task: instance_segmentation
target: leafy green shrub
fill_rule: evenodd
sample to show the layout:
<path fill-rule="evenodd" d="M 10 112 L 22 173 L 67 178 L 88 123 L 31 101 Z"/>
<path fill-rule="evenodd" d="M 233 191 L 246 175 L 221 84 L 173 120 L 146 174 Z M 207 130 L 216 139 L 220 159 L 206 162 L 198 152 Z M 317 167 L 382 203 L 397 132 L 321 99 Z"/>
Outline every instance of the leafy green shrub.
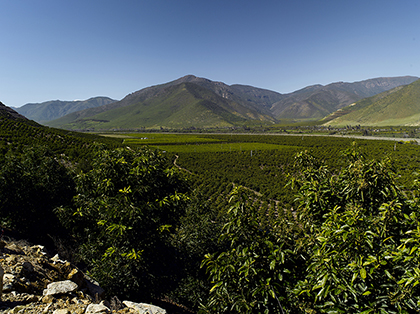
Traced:
<path fill-rule="evenodd" d="M 409 199 L 398 186 L 389 160 L 367 160 L 354 148 L 344 154 L 346 163 L 341 169 L 333 171 L 305 152 L 296 155 L 296 170 L 289 186 L 298 189 L 293 216 L 267 214 L 264 206 L 255 206 L 254 198 L 237 191 L 232 195 L 235 202 L 226 215 L 227 222 L 224 226 L 220 239 L 226 247 L 216 253 L 206 255 L 202 265 L 208 270 L 212 287 L 207 301 L 201 310 L 205 313 L 403 313 L 420 312 L 420 193 L 414 189 L 414 198 Z"/>
<path fill-rule="evenodd" d="M 227 222 L 224 226 L 219 240 L 226 245 L 226 250 L 212 254 L 207 254 L 202 264 L 208 271 L 212 286 L 207 303 L 203 305 L 202 312 L 207 313 L 282 313 L 293 306 L 288 298 L 288 293 L 296 275 L 295 271 L 299 264 L 292 251 L 294 242 L 291 228 L 283 221 L 279 221 L 275 213 L 259 213 L 259 206 L 253 206 L 252 201 L 255 195 L 250 196 L 246 190 L 239 188 L 232 192 L 231 200 L 233 204 L 227 213 Z"/>
<path fill-rule="evenodd" d="M 1 222 L 3 226 L 13 229 L 19 232 L 24 236 L 37 241 L 48 239 L 47 235 L 56 235 L 61 232 L 59 223 L 53 211 L 56 206 L 69 204 L 75 192 L 72 177 L 62 163 L 60 163 L 46 147 L 35 147 L 25 149 L 21 155 L 6 155 L 4 161 L 0 167 L 0 208 Z"/>
<path fill-rule="evenodd" d="M 309 313 L 408 313 L 414 310 L 419 311 L 416 294 L 400 285 L 405 282 L 412 283 L 407 277 L 407 256 L 415 251 L 402 251 L 401 246 L 408 241 L 407 233 L 410 229 L 409 215 L 414 211 L 418 213 L 418 207 L 413 207 L 400 190 L 386 161 L 365 160 L 355 149 L 347 153 L 349 160 L 348 166 L 344 168 L 337 174 L 331 174 L 325 166 L 318 166 L 310 156 L 304 153 L 297 156 L 299 163 L 302 167 L 296 183 L 298 187 L 298 210 L 301 225 L 306 235 L 301 244 L 308 261 L 306 267 L 304 280 L 299 281 L 293 290 L 298 295 L 301 309 Z M 412 264 L 411 271 L 416 268 Z"/>
<path fill-rule="evenodd" d="M 145 301 L 151 297 L 160 295 L 171 289 L 176 280 L 178 266 L 174 247 L 170 243 L 170 238 L 185 210 L 186 198 L 186 185 L 174 168 L 168 167 L 168 163 L 161 152 L 145 149 L 131 150 L 130 148 L 112 150 L 98 149 L 91 165 L 91 170 L 85 173 L 80 173 L 76 178 L 77 195 L 73 199 L 73 206 L 58 208 L 57 213 L 61 220 L 70 229 L 80 245 L 81 257 L 88 266 L 93 277 L 99 281 L 109 294 L 117 295 Z"/>
<path fill-rule="evenodd" d="M 199 267 L 205 254 L 216 252 L 221 249 L 218 240 L 223 224 L 223 214 L 218 211 L 211 200 L 207 202 L 204 198 L 196 189 L 191 196 L 191 201 L 187 209 L 185 214 L 181 219 L 181 223 L 176 233 L 172 239 L 172 243 L 177 249 L 183 269 L 183 277 L 178 283 L 177 288 L 168 296 L 173 300 L 186 306 L 192 309 L 198 309 L 199 305 L 207 299 L 209 291 L 211 287 L 205 270 Z"/>

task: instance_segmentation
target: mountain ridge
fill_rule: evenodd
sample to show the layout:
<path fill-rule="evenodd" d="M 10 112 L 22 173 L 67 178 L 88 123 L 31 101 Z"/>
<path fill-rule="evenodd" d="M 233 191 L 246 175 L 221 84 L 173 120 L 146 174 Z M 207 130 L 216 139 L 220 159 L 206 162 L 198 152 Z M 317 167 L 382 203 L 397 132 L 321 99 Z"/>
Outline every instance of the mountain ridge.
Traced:
<path fill-rule="evenodd" d="M 320 119 L 326 116 L 363 98 L 370 97 L 385 91 L 402 85 L 406 85 L 411 83 L 418 79 L 418 77 L 410 76 L 403 76 L 401 77 L 383 77 L 354 82 L 350 83 L 346 82 L 338 82 L 325 85 L 312 85 L 292 93 L 288 94 L 286 98 L 278 102 L 273 104 L 272 109 L 273 115 L 278 119 L 286 118 L 291 119 Z"/>
<path fill-rule="evenodd" d="M 39 123 L 43 123 L 49 121 L 54 120 L 70 113 L 78 111 L 89 108 L 101 106 L 116 101 L 108 97 L 100 96 L 96 97 L 92 97 L 86 100 L 63 101 L 59 100 L 52 100 L 40 103 L 29 103 L 17 108 L 13 108 L 14 110 L 23 115 L 29 119 L 33 120 Z"/>
<path fill-rule="evenodd" d="M 123 99 L 109 103 L 103 105 L 72 112 L 57 119 L 45 122 L 45 125 L 76 130 L 91 129 L 153 128 L 166 127 L 170 128 L 189 127 L 213 127 L 242 125 L 248 123 L 265 123 L 272 124 L 284 119 L 291 121 L 310 120 L 319 120 L 342 108 L 359 100 L 399 86 L 409 84 L 419 78 L 413 76 L 391 77 L 383 77 L 350 83 L 346 82 L 338 82 L 325 85 L 318 84 L 305 87 L 292 93 L 284 94 L 253 86 L 236 84 L 228 85 L 224 83 L 190 75 L 186 75 L 173 81 L 144 88 L 126 95 Z M 189 102 L 183 104 L 191 111 L 185 110 L 182 116 L 179 109 L 175 111 L 164 97 L 169 97 L 171 101 L 181 106 L 180 99 L 176 99 L 175 94 L 182 98 L 187 96 L 184 93 L 176 92 L 171 88 L 182 85 L 189 86 L 188 91 L 191 95 L 187 97 Z M 207 99 L 198 106 L 200 98 Z M 208 123 L 202 119 L 207 116 Z M 143 111 L 144 117 L 138 114 Z M 135 116 L 139 121 L 133 121 Z M 166 115 L 171 112 L 171 117 Z M 123 116 L 127 117 L 125 122 Z"/>
<path fill-rule="evenodd" d="M 128 95 L 119 102 L 96 108 L 92 108 L 63 117 L 48 124 L 52 126 L 64 124 L 73 129 L 100 128 L 120 128 L 122 124 L 127 128 L 137 128 L 148 127 L 157 128 L 161 126 L 174 128 L 193 127 L 226 127 L 243 123 L 248 119 L 268 121 L 274 124 L 274 120 L 252 108 L 244 106 L 224 97 L 220 96 L 211 90 L 191 82 L 187 79 L 177 84 L 166 84 L 148 88 Z"/>
<path fill-rule="evenodd" d="M 376 95 L 371 97 L 365 98 L 325 118 L 325 125 L 360 125 L 383 126 L 401 125 L 412 126 L 416 126 L 420 125 L 420 80 L 416 80 L 412 84 L 396 87 L 393 89 Z"/>

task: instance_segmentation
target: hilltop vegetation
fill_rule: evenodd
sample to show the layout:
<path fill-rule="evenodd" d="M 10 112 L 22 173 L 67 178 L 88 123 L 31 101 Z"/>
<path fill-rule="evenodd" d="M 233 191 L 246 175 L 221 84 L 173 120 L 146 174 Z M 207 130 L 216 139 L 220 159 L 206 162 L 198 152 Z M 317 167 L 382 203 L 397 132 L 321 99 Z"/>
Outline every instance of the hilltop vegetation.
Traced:
<path fill-rule="evenodd" d="M 93 146 L 95 142 L 105 143 L 110 147 L 116 147 L 121 144 L 121 140 L 113 138 L 106 138 L 91 134 L 79 133 L 45 127 L 31 120 L 25 118 L 9 107 L 0 104 L 0 150 L 3 154 L 0 154 L 0 160 L 3 160 L 4 156 L 7 152 L 11 152 L 20 153 L 25 147 L 40 146 L 47 146 L 55 154 L 63 154 L 77 163 L 78 167 L 83 167 L 90 153 L 89 148 Z"/>

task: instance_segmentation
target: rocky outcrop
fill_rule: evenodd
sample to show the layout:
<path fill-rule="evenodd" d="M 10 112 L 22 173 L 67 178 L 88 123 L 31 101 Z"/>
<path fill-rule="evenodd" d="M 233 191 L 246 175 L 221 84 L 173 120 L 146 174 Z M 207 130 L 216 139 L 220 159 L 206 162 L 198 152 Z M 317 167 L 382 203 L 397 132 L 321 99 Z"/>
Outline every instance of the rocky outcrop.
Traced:
<path fill-rule="evenodd" d="M 153 305 L 142 303 L 136 303 L 129 301 L 123 301 L 123 304 L 127 306 L 128 308 L 136 310 L 140 314 L 166 314 L 166 311 L 159 307 Z"/>
<path fill-rule="evenodd" d="M 4 271 L 3 280 L 3 292 L 0 304 L 0 313 L 51 314 L 95 314 L 104 313 L 133 314 L 166 314 L 166 310 L 153 305 L 128 301 L 121 302 L 115 297 L 109 301 L 103 300 L 104 290 L 91 278 L 87 276 L 79 269 L 67 261 L 61 260 L 58 255 L 50 257 L 43 246 L 37 245 L 33 246 L 24 241 L 8 241 L 0 241 L 1 255 L 0 264 Z"/>

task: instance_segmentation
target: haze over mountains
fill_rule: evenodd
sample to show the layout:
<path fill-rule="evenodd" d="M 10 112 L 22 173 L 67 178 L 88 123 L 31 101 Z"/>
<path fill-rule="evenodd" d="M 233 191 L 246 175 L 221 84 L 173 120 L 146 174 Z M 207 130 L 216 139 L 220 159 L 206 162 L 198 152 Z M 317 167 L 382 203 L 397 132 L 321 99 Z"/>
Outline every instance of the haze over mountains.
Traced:
<path fill-rule="evenodd" d="M 170 82 L 145 88 L 128 95 L 120 101 L 114 101 L 110 98 L 98 97 L 81 102 L 48 102 L 40 104 L 30 104 L 14 109 L 27 117 L 50 126 L 76 130 L 137 129 L 148 128 L 201 128 L 237 126 L 255 123 L 264 124 L 273 124 L 286 121 L 319 120 L 360 100 L 377 95 L 414 82 L 419 78 L 411 76 L 372 79 L 351 83 L 339 82 L 326 85 L 313 85 L 288 94 L 282 94 L 268 90 L 245 85 L 229 85 L 189 75 Z M 80 111 L 81 105 L 90 106 Z M 60 115 L 59 119 L 51 120 Z M 332 122 L 332 115 L 328 121 Z"/>

